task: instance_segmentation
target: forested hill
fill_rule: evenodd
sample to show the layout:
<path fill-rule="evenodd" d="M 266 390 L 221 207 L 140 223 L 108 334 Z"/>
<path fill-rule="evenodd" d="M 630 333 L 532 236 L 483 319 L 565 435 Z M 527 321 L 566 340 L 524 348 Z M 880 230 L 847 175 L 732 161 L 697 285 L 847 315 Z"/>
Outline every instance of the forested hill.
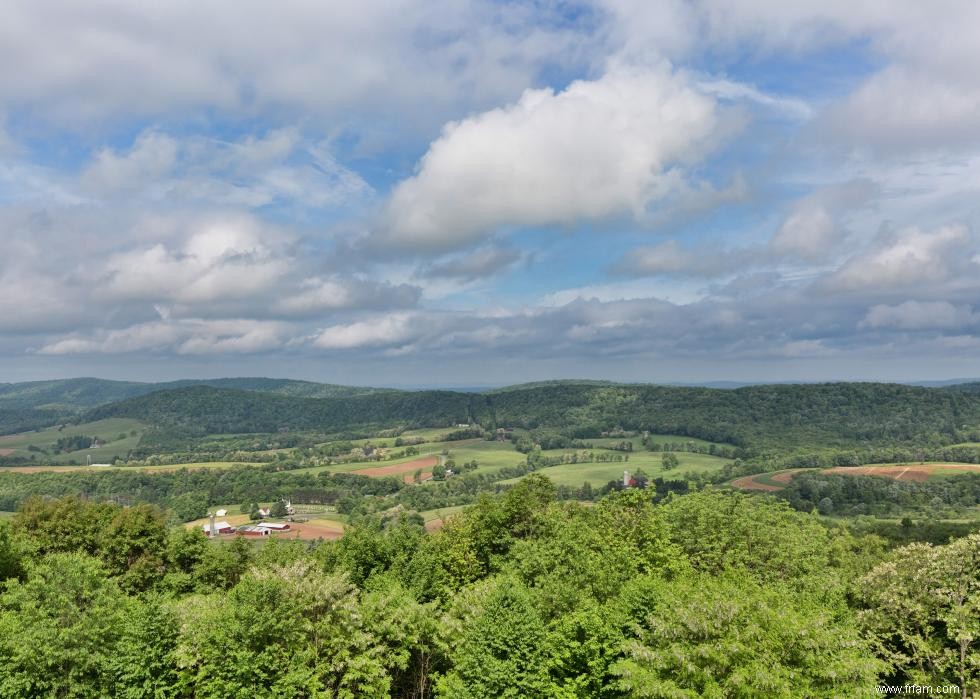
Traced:
<path fill-rule="evenodd" d="M 475 422 L 488 425 L 492 419 L 487 409 L 488 401 L 482 395 L 441 391 L 398 392 L 394 391 L 334 398 L 307 398 L 202 386 L 189 387 L 157 392 L 97 408 L 86 414 L 85 421 L 116 417 L 131 417 L 155 426 L 177 428 L 193 433 L 240 433 L 319 429 L 340 430 L 351 427 L 436 426 Z"/>
<path fill-rule="evenodd" d="M 284 395 L 322 398 L 391 393 L 393 389 L 344 386 L 286 379 L 256 378 L 232 378 L 176 381 L 161 383 L 149 383 L 107 380 L 94 378 L 76 378 L 72 379 L 0 384 L 0 434 L 24 431 L 72 420 L 82 413 L 93 408 L 158 391 L 200 385 Z"/>
<path fill-rule="evenodd" d="M 98 408 L 85 415 L 86 420 L 128 416 L 156 425 L 202 432 L 265 432 L 310 429 L 333 431 L 359 427 L 451 426 L 460 423 L 477 423 L 488 429 L 499 427 L 555 429 L 574 437 L 591 438 L 616 428 L 686 435 L 762 450 L 817 446 L 826 448 L 889 444 L 939 445 L 974 439 L 980 434 L 980 394 L 889 384 L 853 383 L 753 386 L 733 390 L 645 385 L 597 385 L 566 382 L 483 394 L 442 391 L 389 392 L 338 398 L 293 397 L 200 386 L 157 392 Z"/>

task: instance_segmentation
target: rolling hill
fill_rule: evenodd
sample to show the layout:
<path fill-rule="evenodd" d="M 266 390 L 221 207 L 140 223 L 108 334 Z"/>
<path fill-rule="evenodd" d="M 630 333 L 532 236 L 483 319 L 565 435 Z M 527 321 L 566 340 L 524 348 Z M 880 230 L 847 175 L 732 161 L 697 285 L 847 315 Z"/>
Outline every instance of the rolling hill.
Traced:
<path fill-rule="evenodd" d="M 980 394 L 889 384 L 858 383 L 786 384 L 731 389 L 562 382 L 483 394 L 446 391 L 382 392 L 321 398 L 273 394 L 210 386 L 192 386 L 160 391 L 102 406 L 86 413 L 84 420 L 124 417 L 189 433 L 256 432 L 314 429 L 330 431 L 361 427 L 451 426 L 460 423 L 476 423 L 488 429 L 503 427 L 557 430 L 572 437 L 593 438 L 613 428 L 690 436 L 757 450 L 790 450 L 802 447 L 841 448 L 890 444 L 940 445 L 972 440 L 980 434 Z"/>
<path fill-rule="evenodd" d="M 288 379 L 250 378 L 192 379 L 158 383 L 133 382 L 86 378 L 0 384 L 0 434 L 8 434 L 47 427 L 61 422 L 72 421 L 85 412 L 99 406 L 113 403 L 159 391 L 166 391 L 195 386 L 207 386 L 288 396 L 321 398 L 396 393 L 394 389 L 343 386 Z"/>

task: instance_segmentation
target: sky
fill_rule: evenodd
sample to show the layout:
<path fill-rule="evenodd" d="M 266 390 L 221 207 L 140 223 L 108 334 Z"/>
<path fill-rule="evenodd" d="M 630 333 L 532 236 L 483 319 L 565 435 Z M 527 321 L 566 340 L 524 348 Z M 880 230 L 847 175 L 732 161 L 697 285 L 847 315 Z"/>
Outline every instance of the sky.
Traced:
<path fill-rule="evenodd" d="M 256 375 L 388 386 L 479 386 L 559 377 L 659 382 L 826 380 L 923 380 L 980 375 L 980 2 L 908 0 L 580 0 L 364 0 L 345 2 L 227 0 L 166 2 L 11 0 L 0 8 L 0 260 L 0 382 L 83 376 L 141 380 Z"/>

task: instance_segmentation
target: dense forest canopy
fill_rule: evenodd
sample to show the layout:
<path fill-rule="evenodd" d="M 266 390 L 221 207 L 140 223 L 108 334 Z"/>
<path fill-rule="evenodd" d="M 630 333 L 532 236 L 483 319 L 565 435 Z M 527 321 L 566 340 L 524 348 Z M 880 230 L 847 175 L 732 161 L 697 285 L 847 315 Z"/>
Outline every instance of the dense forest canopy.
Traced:
<path fill-rule="evenodd" d="M 878 683 L 958 684 L 965 693 L 978 691 L 980 650 L 974 628 L 980 593 L 980 538 L 976 535 L 941 546 L 917 544 L 888 551 L 880 537 L 855 535 L 768 500 L 715 491 L 670 498 L 657 507 L 636 490 L 609 496 L 593 507 L 554 502 L 554 485 L 533 476 L 501 496 L 486 498 L 433 535 L 410 519 L 363 518 L 337 543 L 274 542 L 254 549 L 240 538 L 226 545 L 209 544 L 199 531 L 167 528 L 165 512 L 149 504 L 127 508 L 73 499 L 28 501 L 0 530 L 0 694 L 6 697 L 59 696 L 258 696 L 443 699 L 791 696 L 873 696 Z M 946 594 L 951 585 L 963 595 Z"/>

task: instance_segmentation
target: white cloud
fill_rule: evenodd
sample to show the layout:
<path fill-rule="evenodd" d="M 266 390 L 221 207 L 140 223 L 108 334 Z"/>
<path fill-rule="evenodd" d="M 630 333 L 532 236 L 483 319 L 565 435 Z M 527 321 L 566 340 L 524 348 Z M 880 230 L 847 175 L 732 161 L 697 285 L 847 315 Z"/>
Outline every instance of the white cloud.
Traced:
<path fill-rule="evenodd" d="M 576 57 L 575 46 L 588 38 L 560 26 L 561 8 L 552 9 L 539 23 L 530 21 L 526 9 L 468 0 L 364 0 L 355 4 L 283 0 L 274 6 L 252 0 L 217 0 L 205 6 L 192 3 L 164 3 L 149 9 L 121 0 L 109 0 L 85 7 L 61 0 L 42 3 L 16 1 L 5 5 L 0 30 L 0 65 L 19 67 L 0 72 L 0 104 L 30 110 L 40 118 L 76 127 L 98 120 L 179 115 L 185 113 L 231 114 L 237 119 L 265 113 L 304 113 L 340 122 L 377 111 L 382 104 L 408 128 L 419 122 L 435 127 L 460 105 L 482 105 L 513 97 L 526 87 L 544 64 L 560 65 Z"/>
<path fill-rule="evenodd" d="M 197 319 L 163 320 L 139 324 L 121 329 L 100 333 L 98 337 L 70 337 L 50 343 L 38 350 L 38 354 L 47 355 L 95 354 L 115 354 L 139 352 L 194 354 L 254 353 L 279 348 L 283 343 L 284 326 L 280 323 L 249 320 L 208 321 Z"/>
<path fill-rule="evenodd" d="M 823 205 L 809 202 L 796 208 L 783 223 L 774 235 L 771 242 L 772 250 L 778 254 L 793 255 L 809 260 L 819 260 L 832 253 L 834 243 L 838 242 L 840 232 L 834 219 Z"/>
<path fill-rule="evenodd" d="M 296 128 L 281 128 L 229 142 L 199 137 L 176 138 L 152 129 L 140 134 L 128 150 L 120 151 L 108 148 L 101 149 L 80 175 L 81 188 L 88 195 L 95 195 L 105 201 L 140 198 L 153 205 L 202 204 L 212 207 L 222 206 L 255 208 L 284 203 L 314 208 L 342 208 L 364 203 L 373 193 L 372 188 L 356 173 L 342 165 L 324 143 L 308 144 Z"/>
<path fill-rule="evenodd" d="M 310 278 L 304 280 L 299 290 L 282 298 L 274 304 L 275 311 L 291 316 L 320 315 L 325 312 L 347 309 L 371 309 L 386 308 L 391 309 L 413 307 L 418 303 L 421 293 L 421 288 L 407 284 L 393 284 L 355 278 Z"/>
<path fill-rule="evenodd" d="M 732 275 L 763 262 L 763 251 L 747 248 L 722 250 L 716 245 L 705 244 L 691 248 L 685 247 L 676 240 L 669 240 L 657 245 L 641 247 L 630 251 L 614 265 L 613 271 L 632 276 L 680 275 L 687 276 L 717 276 Z"/>
<path fill-rule="evenodd" d="M 706 93 L 727 100 L 746 100 L 757 104 L 790 118 L 798 120 L 810 120 L 815 114 L 815 110 L 803 99 L 792 97 L 783 97 L 764 92 L 754 86 L 726 79 L 713 79 L 699 81 L 699 88 Z"/>
<path fill-rule="evenodd" d="M 938 149 L 960 151 L 963 147 L 980 145 L 980 78 L 967 82 L 951 80 L 947 74 L 937 74 L 894 64 L 873 76 L 843 101 L 829 110 L 825 119 L 825 126 L 848 147 L 858 150 L 870 148 L 881 152 L 905 156 L 912 152 L 924 149 Z M 980 60 L 979 50 L 973 60 Z"/>
<path fill-rule="evenodd" d="M 839 184 L 821 187 L 809 195 L 794 202 L 789 214 L 774 234 L 770 242 L 770 250 L 777 255 L 796 257 L 809 262 L 820 262 L 836 256 L 840 244 L 847 234 L 845 226 L 849 216 L 866 205 L 879 194 L 879 186 L 864 177 Z"/>
<path fill-rule="evenodd" d="M 958 277 L 964 262 L 964 254 L 972 245 L 973 239 L 969 230 L 963 225 L 951 225 L 931 230 L 909 228 L 881 236 L 872 246 L 851 258 L 839 269 L 824 280 L 824 284 L 831 289 L 846 290 L 905 288 L 923 282 L 933 285 L 939 285 Z"/>
<path fill-rule="evenodd" d="M 83 185 L 87 188 L 99 192 L 117 192 L 138 189 L 149 183 L 154 184 L 171 174 L 177 162 L 177 142 L 169 136 L 153 131 L 143 133 L 137 138 L 129 152 L 121 154 L 109 148 L 103 149 L 97 153 L 92 163 L 86 168 L 81 177 Z"/>
<path fill-rule="evenodd" d="M 262 231 L 259 223 L 249 218 L 239 217 L 205 223 L 192 233 L 179 250 L 170 250 L 161 243 L 147 249 L 124 252 L 111 256 L 105 264 L 104 280 L 99 291 L 108 298 L 115 299 L 166 301 L 188 303 L 203 303 L 221 300 L 253 297 L 264 292 L 290 272 L 289 262 L 280 255 L 275 255 L 261 238 L 269 233 Z"/>
<path fill-rule="evenodd" d="M 518 250 L 507 247 L 486 246 L 463 254 L 450 257 L 428 267 L 424 271 L 425 277 L 470 280 L 490 277 L 503 271 L 513 265 L 524 257 Z"/>
<path fill-rule="evenodd" d="M 328 350 L 344 350 L 365 347 L 377 348 L 403 344 L 414 337 L 415 331 L 412 326 L 419 319 L 415 314 L 392 313 L 352 323 L 330 326 L 321 330 L 312 343 L 315 347 Z"/>
<path fill-rule="evenodd" d="M 417 173 L 394 188 L 387 210 L 387 242 L 416 249 L 446 249 L 476 241 L 497 227 L 509 225 L 540 226 L 570 224 L 622 215 L 642 216 L 649 205 L 678 186 L 684 165 L 698 161 L 711 146 L 720 121 L 712 99 L 694 90 L 685 78 L 663 67 L 652 72 L 617 68 L 595 81 L 576 81 L 559 93 L 548 89 L 526 91 L 517 103 L 449 124 L 420 162 Z"/>
<path fill-rule="evenodd" d="M 872 306 L 859 326 L 876 329 L 889 328 L 903 330 L 947 329 L 959 329 L 976 323 L 978 318 L 971 307 L 965 305 L 959 306 L 943 301 L 922 302 L 910 300 L 896 305 L 887 305 L 881 304 Z"/>

